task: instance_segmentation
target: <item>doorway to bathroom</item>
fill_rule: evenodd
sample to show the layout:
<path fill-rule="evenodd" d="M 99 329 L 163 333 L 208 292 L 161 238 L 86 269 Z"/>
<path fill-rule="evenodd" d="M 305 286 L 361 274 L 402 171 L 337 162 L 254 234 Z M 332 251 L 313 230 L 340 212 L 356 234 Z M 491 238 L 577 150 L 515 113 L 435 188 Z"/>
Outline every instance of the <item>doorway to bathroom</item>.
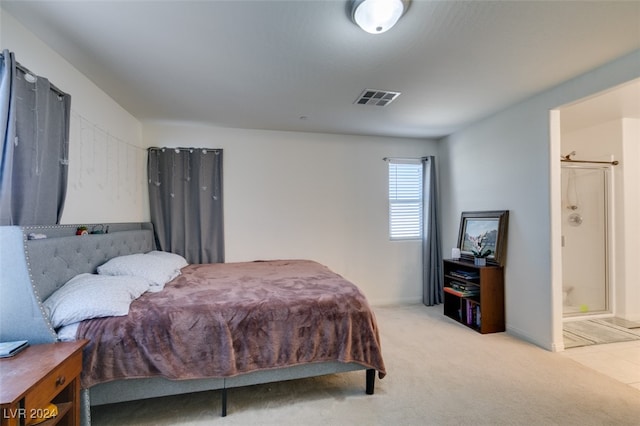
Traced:
<path fill-rule="evenodd" d="M 640 127 L 639 78 L 552 110 L 550 115 L 551 229 L 553 348 L 559 350 L 579 346 L 640 338 L 640 270 L 636 266 L 637 242 L 640 237 L 640 170 L 637 166 L 640 159 Z M 597 199 L 596 216 L 584 210 L 593 199 Z M 587 232 L 596 217 L 598 226 Z M 615 340 L 600 338 L 613 333 Z M 595 323 L 600 331 L 593 331 Z"/>
<path fill-rule="evenodd" d="M 563 338 L 565 348 L 634 340 L 640 340 L 640 323 L 615 317 L 615 280 L 611 271 L 614 260 L 614 254 L 612 250 L 613 219 L 611 196 L 613 192 L 612 177 L 612 168 L 619 164 L 615 161 L 580 161 L 572 159 L 576 152 L 572 152 L 562 158 L 561 175 L 562 237 L 563 329 Z"/>
<path fill-rule="evenodd" d="M 562 164 L 561 174 L 562 194 L 562 247 L 563 319 L 587 316 L 612 314 L 612 289 L 609 271 L 610 258 L 609 239 L 610 218 L 609 207 L 609 166 L 604 167 L 598 164 L 578 163 L 568 161 Z"/>

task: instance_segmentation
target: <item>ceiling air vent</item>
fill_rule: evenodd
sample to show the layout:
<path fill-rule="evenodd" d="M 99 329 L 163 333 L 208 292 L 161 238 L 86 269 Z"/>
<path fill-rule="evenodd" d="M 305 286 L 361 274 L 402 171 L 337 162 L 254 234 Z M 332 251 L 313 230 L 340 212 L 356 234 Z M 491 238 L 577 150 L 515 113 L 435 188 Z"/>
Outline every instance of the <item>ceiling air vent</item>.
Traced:
<path fill-rule="evenodd" d="M 400 92 L 396 92 L 379 90 L 369 89 L 365 89 L 356 100 L 354 104 L 366 105 L 381 106 L 387 106 L 395 99 L 400 95 Z"/>

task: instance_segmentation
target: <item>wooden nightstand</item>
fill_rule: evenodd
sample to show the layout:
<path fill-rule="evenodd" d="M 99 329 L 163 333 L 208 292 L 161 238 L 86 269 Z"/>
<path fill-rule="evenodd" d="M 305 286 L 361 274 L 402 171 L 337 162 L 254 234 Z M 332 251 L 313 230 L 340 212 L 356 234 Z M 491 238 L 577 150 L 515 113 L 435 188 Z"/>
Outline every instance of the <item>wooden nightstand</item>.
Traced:
<path fill-rule="evenodd" d="M 82 349 L 89 341 L 84 340 L 76 342 L 70 342 L 35 345 L 29 347 L 13 357 L 0 359 L 0 426 L 31 425 L 37 417 L 46 413 L 45 408 L 51 401 L 58 407 L 58 415 L 39 424 L 43 426 L 61 425 L 78 426 L 80 421 L 80 375 L 82 368 Z"/>

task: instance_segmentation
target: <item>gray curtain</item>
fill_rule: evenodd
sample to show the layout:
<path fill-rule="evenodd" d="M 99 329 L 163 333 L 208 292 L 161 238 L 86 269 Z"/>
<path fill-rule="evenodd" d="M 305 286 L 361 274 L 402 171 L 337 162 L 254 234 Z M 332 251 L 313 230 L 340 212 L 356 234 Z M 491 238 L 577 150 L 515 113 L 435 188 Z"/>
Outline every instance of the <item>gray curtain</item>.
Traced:
<path fill-rule="evenodd" d="M 431 156 L 423 159 L 423 189 L 424 193 L 423 200 L 423 239 L 422 246 L 423 268 L 423 303 L 428 306 L 439 304 L 443 302 L 443 280 L 441 267 L 442 263 L 440 228 L 440 223 L 438 211 L 438 200 L 435 157 Z"/>
<path fill-rule="evenodd" d="M 185 257 L 189 263 L 224 263 L 224 241 L 222 183 L 222 167 L 223 151 L 219 149 L 165 148 L 150 148 L 148 152 L 148 165 L 149 193 L 151 220 L 154 225 L 158 249 L 179 254 Z"/>
<path fill-rule="evenodd" d="M 70 111 L 71 97 L 55 87 L 44 77 L 36 76 L 16 62 L 13 53 L 6 50 L 2 53 L 0 73 L 0 129 L 2 133 L 2 156 L 0 160 L 0 225 L 43 225 L 59 223 L 63 210 L 67 187 Z"/>

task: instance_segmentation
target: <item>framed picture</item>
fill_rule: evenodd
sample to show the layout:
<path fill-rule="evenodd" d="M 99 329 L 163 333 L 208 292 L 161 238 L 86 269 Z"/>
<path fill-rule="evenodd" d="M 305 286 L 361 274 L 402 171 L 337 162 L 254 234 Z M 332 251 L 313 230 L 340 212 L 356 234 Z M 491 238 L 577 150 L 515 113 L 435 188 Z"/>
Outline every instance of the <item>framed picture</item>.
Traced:
<path fill-rule="evenodd" d="M 461 252 L 461 258 L 472 261 L 476 254 L 480 253 L 484 254 L 489 253 L 486 257 L 488 264 L 491 264 L 503 266 L 505 262 L 508 222 L 508 210 L 503 210 L 499 211 L 490 211 L 462 212 L 461 217 L 458 239 L 458 246 Z"/>

